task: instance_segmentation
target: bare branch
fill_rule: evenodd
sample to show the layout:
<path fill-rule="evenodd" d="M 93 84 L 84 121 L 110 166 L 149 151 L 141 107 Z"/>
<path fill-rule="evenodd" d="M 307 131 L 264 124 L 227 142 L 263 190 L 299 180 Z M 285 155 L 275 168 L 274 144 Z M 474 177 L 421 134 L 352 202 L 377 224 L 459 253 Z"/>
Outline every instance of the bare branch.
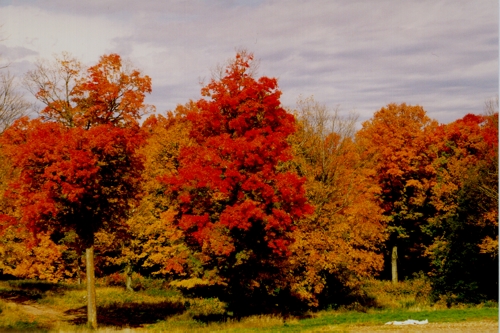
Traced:
<path fill-rule="evenodd" d="M 231 57 L 224 62 L 220 63 L 215 66 L 210 70 L 211 74 L 211 80 L 216 81 L 220 81 L 226 74 L 226 70 L 234 61 L 234 57 Z M 260 64 L 259 60 L 253 60 L 250 64 L 250 66 L 247 71 L 247 74 L 251 77 L 256 77 Z M 253 54 L 244 48 L 237 48 L 235 51 L 244 58 Z M 204 85 L 202 80 L 200 80 L 200 84 Z"/>
<path fill-rule="evenodd" d="M 43 60 L 38 60 L 35 65 L 35 69 L 27 72 L 23 79 L 23 84 L 28 91 L 32 94 L 50 110 L 47 114 L 51 114 L 64 121 L 68 126 L 72 126 L 73 121 L 71 112 L 72 104 L 71 96 L 78 80 L 81 74 L 81 66 L 80 62 L 68 53 L 63 53 L 59 56 L 56 56 L 54 61 L 50 63 Z"/>
<path fill-rule="evenodd" d="M 486 101 L 485 104 L 484 111 L 485 115 L 492 115 L 499 112 L 499 97 L 497 94 L 496 98 L 492 98 Z"/>
<path fill-rule="evenodd" d="M 17 86 L 13 78 L 9 73 L 5 74 L 1 73 L 0 76 L 0 133 L 2 133 L 16 120 L 23 116 L 27 115 L 33 106 L 33 104 L 26 101 L 23 95 L 16 90 Z"/>

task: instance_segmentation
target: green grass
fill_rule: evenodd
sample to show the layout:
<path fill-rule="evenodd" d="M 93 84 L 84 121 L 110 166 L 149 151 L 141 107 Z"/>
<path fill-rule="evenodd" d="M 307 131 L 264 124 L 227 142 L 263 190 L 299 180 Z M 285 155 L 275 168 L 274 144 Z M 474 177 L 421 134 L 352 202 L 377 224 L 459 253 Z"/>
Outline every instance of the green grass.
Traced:
<path fill-rule="evenodd" d="M 414 311 L 403 310 L 395 311 L 374 311 L 370 313 L 349 312 L 343 313 L 328 312 L 321 315 L 317 318 L 307 319 L 302 320 L 296 323 L 291 323 L 279 330 L 286 332 L 296 332 L 328 326 L 337 325 L 347 325 L 360 324 L 381 325 L 390 321 L 403 321 L 408 319 L 421 320 L 427 319 L 431 322 L 457 322 L 469 320 L 498 320 L 498 309 L 486 308 L 479 309 L 476 308 L 472 309 L 454 309 L 440 310 Z"/>
<path fill-rule="evenodd" d="M 369 281 L 363 286 L 366 297 L 376 306 L 369 308 L 364 305 L 352 307 L 364 312 L 349 310 L 347 306 L 341 309 L 307 313 L 304 319 L 283 317 L 271 315 L 252 316 L 236 320 L 228 316 L 223 316 L 226 305 L 217 299 L 185 298 L 175 290 L 156 287 L 132 293 L 125 291 L 123 287 L 111 287 L 101 286 L 97 288 L 98 319 L 100 327 L 99 332 L 114 332 L 119 329 L 130 327 L 136 332 L 292 332 L 332 330 L 337 331 L 349 331 L 354 324 L 359 326 L 382 325 L 389 321 L 403 321 L 407 319 L 422 320 L 428 319 L 430 323 L 442 323 L 472 321 L 498 321 L 498 303 L 490 302 L 477 306 L 467 305 L 460 305 L 449 309 L 440 304 L 430 304 L 425 294 L 425 281 L 409 281 L 394 285 L 379 281 Z M 0 299 L 0 331 L 9 331 L 90 332 L 86 327 L 86 290 L 84 285 L 46 284 L 33 281 L 18 281 L 14 282 L 0 282 L 0 296 L 15 297 L 30 304 L 57 310 L 61 313 L 68 312 L 80 315 L 79 319 L 72 322 L 57 322 L 54 317 L 24 313 L 21 305 Z M 212 321 L 206 318 L 219 318 Z"/>
<path fill-rule="evenodd" d="M 164 331 L 209 332 L 213 331 L 228 332 L 294 332 L 313 331 L 336 327 L 340 329 L 355 325 L 367 326 L 372 325 L 382 325 L 390 321 L 403 321 L 408 319 L 421 320 L 428 319 L 430 323 L 458 322 L 483 320 L 498 321 L 498 308 L 470 308 L 468 309 L 445 309 L 420 311 L 398 310 L 375 310 L 365 313 L 350 311 L 346 312 L 332 311 L 326 311 L 315 314 L 314 318 L 302 319 L 284 319 L 279 317 L 267 316 L 256 316 L 245 318 L 240 321 L 230 321 L 223 323 L 215 323 L 205 324 L 190 320 L 173 319 L 148 326 L 151 331 Z"/>

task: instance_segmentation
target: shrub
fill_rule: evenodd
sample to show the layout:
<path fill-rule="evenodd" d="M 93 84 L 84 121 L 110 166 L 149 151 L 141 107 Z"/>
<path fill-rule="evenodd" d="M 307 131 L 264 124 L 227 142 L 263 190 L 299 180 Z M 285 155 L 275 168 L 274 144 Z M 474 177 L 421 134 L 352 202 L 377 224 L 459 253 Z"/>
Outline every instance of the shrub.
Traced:
<path fill-rule="evenodd" d="M 126 278 L 124 274 L 120 272 L 115 272 L 105 277 L 104 280 L 105 285 L 110 286 L 125 286 Z"/>
<path fill-rule="evenodd" d="M 186 301 L 186 306 L 188 310 L 188 313 L 194 317 L 203 317 L 216 316 L 225 314 L 226 310 L 226 303 L 222 302 L 217 298 L 194 298 Z"/>
<path fill-rule="evenodd" d="M 392 283 L 392 281 L 383 281 L 372 279 L 365 281 L 362 287 L 362 291 L 369 297 L 373 298 L 376 307 L 385 308 L 409 308 L 419 306 L 426 306 L 430 305 L 431 285 L 429 280 L 421 273 L 414 275 L 413 279 L 401 281 L 396 284 Z"/>

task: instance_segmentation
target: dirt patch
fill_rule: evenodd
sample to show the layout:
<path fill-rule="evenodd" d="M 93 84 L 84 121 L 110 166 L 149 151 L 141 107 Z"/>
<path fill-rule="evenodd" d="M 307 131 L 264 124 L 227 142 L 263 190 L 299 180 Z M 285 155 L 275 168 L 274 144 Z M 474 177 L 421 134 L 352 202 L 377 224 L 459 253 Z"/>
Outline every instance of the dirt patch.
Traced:
<path fill-rule="evenodd" d="M 4 300 L 6 304 L 14 304 L 17 308 L 28 316 L 43 317 L 48 320 L 57 321 L 73 322 L 73 321 L 81 319 L 83 313 L 71 313 L 59 310 L 46 305 L 40 305 L 26 301 L 20 302 L 11 301 L 5 298 Z"/>
<path fill-rule="evenodd" d="M 0 299 L 8 306 L 14 308 L 16 312 L 27 318 L 38 318 L 47 323 L 67 322 L 70 323 L 80 319 L 83 316 L 85 316 L 85 312 L 78 312 L 72 313 L 69 311 L 64 311 L 51 306 L 38 304 L 37 301 L 44 297 L 44 291 L 51 290 L 56 290 L 52 285 L 48 284 L 37 285 L 33 286 L 28 283 L 23 283 L 23 289 L 0 290 Z"/>

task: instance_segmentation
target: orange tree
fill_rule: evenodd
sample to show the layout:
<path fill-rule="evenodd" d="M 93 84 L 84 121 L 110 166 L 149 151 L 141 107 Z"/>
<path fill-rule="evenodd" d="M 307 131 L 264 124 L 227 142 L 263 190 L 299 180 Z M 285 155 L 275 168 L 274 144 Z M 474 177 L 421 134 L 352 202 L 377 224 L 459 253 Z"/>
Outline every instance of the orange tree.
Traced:
<path fill-rule="evenodd" d="M 398 261 L 401 267 L 402 275 L 409 276 L 414 272 L 428 269 L 428 264 L 423 254 L 428 240 L 424 231 L 428 217 L 433 211 L 429 202 L 430 192 L 434 184 L 435 172 L 431 164 L 431 159 L 427 152 L 431 135 L 437 123 L 429 118 L 422 107 L 403 104 L 390 104 L 374 114 L 373 118 L 363 123 L 362 128 L 357 134 L 357 142 L 363 150 L 364 158 L 371 161 L 374 172 L 371 178 L 381 188 L 380 199 L 381 207 L 388 222 L 389 237 L 387 244 L 390 251 L 393 281 L 398 282 Z"/>
<path fill-rule="evenodd" d="M 109 259 L 127 267 L 128 277 L 132 270 L 145 274 L 175 279 L 182 278 L 188 274 L 192 265 L 198 262 L 192 255 L 184 241 L 184 236 L 180 229 L 175 226 L 168 217 L 174 212 L 172 204 L 164 194 L 166 190 L 165 184 L 156 179 L 160 176 L 175 175 L 177 168 L 180 148 L 191 144 L 189 137 L 190 125 L 186 118 L 186 113 L 195 108 L 194 102 L 190 102 L 185 106 L 178 106 L 174 112 L 170 112 L 165 116 L 159 115 L 150 117 L 143 123 L 142 128 L 148 134 L 147 141 L 141 149 L 145 159 L 143 175 L 142 190 L 144 194 L 139 204 L 127 221 L 127 230 L 129 236 L 117 240 L 114 244 L 120 244 L 122 255 Z"/>
<path fill-rule="evenodd" d="M 57 244 L 51 239 L 51 233 L 38 234 L 37 240 L 25 225 L 9 225 L 3 230 L 0 242 L 0 274 L 6 274 L 21 278 L 37 278 L 56 282 L 62 278 L 68 277 L 66 265 L 63 264 L 63 254 L 66 249 L 65 245 Z M 15 202 L 3 194 L 8 190 L 8 184 L 18 176 L 18 170 L 12 167 L 11 162 L 4 156 L 0 156 L 0 214 L 8 215 L 12 217 L 19 217 L 19 209 L 16 209 Z"/>
<path fill-rule="evenodd" d="M 291 234 L 298 219 L 312 210 L 306 199 L 302 180 L 295 173 L 280 171 L 280 163 L 291 159 L 291 150 L 286 138 L 295 131 L 295 118 L 281 107 L 276 79 L 264 77 L 255 80 L 249 72 L 253 55 L 237 54 L 236 59 L 228 65 L 220 80 L 212 80 L 202 91 L 203 98 L 197 102 L 198 110 L 189 112 L 187 116 L 192 125 L 190 135 L 195 144 L 180 149 L 179 166 L 175 175 L 162 177 L 171 201 L 178 206 L 176 213 L 168 216 L 182 231 L 185 236 L 185 241 L 197 257 L 203 270 L 193 272 L 186 284 L 192 283 L 215 285 L 225 290 L 218 295 L 228 301 L 236 312 L 259 310 L 267 296 L 275 294 L 284 281 L 278 277 L 283 263 L 290 253 Z"/>
<path fill-rule="evenodd" d="M 433 165 L 437 172 L 436 184 L 433 188 L 431 201 L 437 213 L 429 219 L 428 233 L 434 238 L 432 244 L 427 248 L 427 252 L 432 261 L 431 277 L 435 296 L 444 295 L 448 302 L 477 302 L 498 298 L 498 113 L 486 116 L 469 114 L 463 118 L 438 128 L 434 135 L 434 143 L 430 148 L 428 154 L 433 157 Z"/>
<path fill-rule="evenodd" d="M 11 226 L 5 230 L 0 241 L 0 271 L 4 274 L 12 275 L 19 278 L 36 279 L 46 280 L 52 282 L 57 282 L 68 275 L 67 268 L 63 263 L 63 253 L 65 249 L 65 245 L 58 245 L 53 241 L 48 233 L 39 233 L 36 240 L 31 232 L 26 228 L 15 226 Z M 33 245 L 27 248 L 26 244 L 33 243 Z"/>
<path fill-rule="evenodd" d="M 60 233 L 71 230 L 75 231 L 86 247 L 86 261 L 88 297 L 88 322 L 91 327 L 97 327 L 94 280 L 94 234 L 101 229 L 110 229 L 122 223 L 138 193 L 143 163 L 136 149 L 143 143 L 143 136 L 137 121 L 147 109 L 143 102 L 146 93 L 151 91 L 150 77 L 143 76 L 136 70 L 128 70 L 116 53 L 101 57 L 98 64 L 88 69 L 86 75 L 80 71 L 78 62 L 65 56 L 52 68 L 42 64 L 27 76 L 32 87 L 37 89 L 36 97 L 46 105 L 38 119 L 21 118 L 2 135 L 3 151 L 19 171 L 19 176 L 10 183 L 7 194 L 20 212 L 17 217 L 3 215 L 4 224 L 16 222 L 25 225 L 36 234 L 45 232 Z"/>
<path fill-rule="evenodd" d="M 341 116 L 337 110 L 331 111 L 311 98 L 299 101 L 296 113 L 298 124 L 298 130 L 290 139 L 295 157 L 287 164 L 306 178 L 306 196 L 315 207 L 314 213 L 300 220 L 293 234 L 295 241 L 292 245 L 288 268 L 289 272 L 288 277 L 292 294 L 311 305 L 324 306 L 345 301 L 358 287 L 362 277 L 372 276 L 383 268 L 383 258 L 381 248 L 386 237 L 386 228 L 377 197 L 381 187 L 368 180 L 373 174 L 373 169 L 362 160 L 358 148 L 352 139 L 355 133 L 356 117 L 352 115 L 345 117 Z"/>

